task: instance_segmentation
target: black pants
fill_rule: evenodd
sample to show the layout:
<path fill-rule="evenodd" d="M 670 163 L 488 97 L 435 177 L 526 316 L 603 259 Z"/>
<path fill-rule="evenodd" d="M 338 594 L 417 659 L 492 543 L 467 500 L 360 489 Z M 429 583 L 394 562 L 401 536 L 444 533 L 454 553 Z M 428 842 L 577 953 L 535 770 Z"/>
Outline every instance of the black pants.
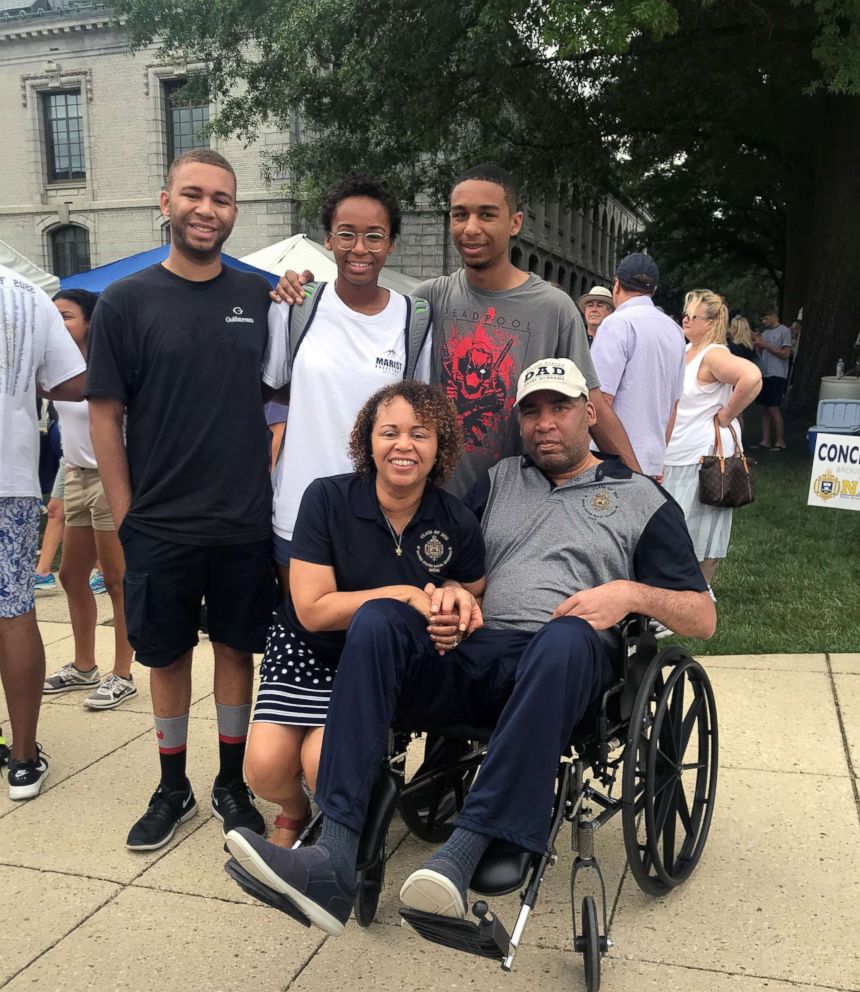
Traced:
<path fill-rule="evenodd" d="M 613 666 L 602 641 L 589 624 L 575 617 L 553 620 L 536 633 L 482 628 L 452 652 L 440 657 L 430 643 L 424 619 L 413 608 L 388 599 L 366 603 L 354 616 L 338 668 L 325 731 L 316 798 L 324 814 L 360 833 L 366 816 L 368 798 L 386 746 L 388 729 L 395 721 L 414 728 L 456 724 L 496 726 L 480 771 L 456 825 L 538 853 L 544 850 L 548 836 L 558 758 L 567 749 L 573 729 L 592 700 L 613 679 Z"/>

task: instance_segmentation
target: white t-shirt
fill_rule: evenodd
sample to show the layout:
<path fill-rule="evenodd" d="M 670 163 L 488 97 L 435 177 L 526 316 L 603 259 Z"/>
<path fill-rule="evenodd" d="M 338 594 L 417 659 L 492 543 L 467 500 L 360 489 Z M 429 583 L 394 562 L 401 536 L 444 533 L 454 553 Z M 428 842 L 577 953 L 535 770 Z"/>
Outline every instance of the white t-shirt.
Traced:
<path fill-rule="evenodd" d="M 90 427 L 88 401 L 78 402 L 55 401 L 54 406 L 58 414 L 62 441 L 63 457 L 68 467 L 97 469 L 95 454 L 90 437 Z"/>
<path fill-rule="evenodd" d="M 84 360 L 65 326 L 58 310 L 43 291 L 8 268 L 0 266 L 0 497 L 37 497 L 41 495 L 38 475 L 39 445 L 36 385 L 46 392 L 86 370 Z"/>
<path fill-rule="evenodd" d="M 283 452 L 274 470 L 273 530 L 281 537 L 290 541 L 302 496 L 313 479 L 353 471 L 347 450 L 349 435 L 361 406 L 376 390 L 402 379 L 406 356 L 405 326 L 406 299 L 392 290 L 388 304 L 380 313 L 370 316 L 353 311 L 341 301 L 332 282 L 325 287 L 315 315 L 301 343 L 289 379 L 283 379 L 284 370 L 289 368 L 288 304 L 272 304 L 269 315 L 269 342 L 262 372 L 263 381 L 277 390 L 290 381 L 290 398 Z M 414 373 L 417 380 L 429 382 L 432 333 L 428 334 Z"/>

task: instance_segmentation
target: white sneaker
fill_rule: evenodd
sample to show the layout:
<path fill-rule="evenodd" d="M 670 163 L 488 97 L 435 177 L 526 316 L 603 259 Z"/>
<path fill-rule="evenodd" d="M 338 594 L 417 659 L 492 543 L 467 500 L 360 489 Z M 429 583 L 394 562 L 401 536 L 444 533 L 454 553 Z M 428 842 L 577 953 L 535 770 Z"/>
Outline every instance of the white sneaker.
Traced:
<path fill-rule="evenodd" d="M 649 623 L 649 630 L 654 634 L 656 639 L 662 639 L 670 636 L 674 636 L 674 632 L 670 629 L 657 621 L 652 619 Z"/>
<path fill-rule="evenodd" d="M 90 688 L 99 684 L 100 675 L 97 666 L 86 672 L 79 671 L 73 663 L 68 663 L 51 675 L 46 678 L 43 687 L 43 694 L 56 694 L 74 690 Z"/>
<path fill-rule="evenodd" d="M 111 673 L 84 700 L 84 705 L 89 708 L 96 709 L 108 709 L 116 707 L 125 701 L 137 695 L 138 691 L 132 678 L 127 678 Z"/>

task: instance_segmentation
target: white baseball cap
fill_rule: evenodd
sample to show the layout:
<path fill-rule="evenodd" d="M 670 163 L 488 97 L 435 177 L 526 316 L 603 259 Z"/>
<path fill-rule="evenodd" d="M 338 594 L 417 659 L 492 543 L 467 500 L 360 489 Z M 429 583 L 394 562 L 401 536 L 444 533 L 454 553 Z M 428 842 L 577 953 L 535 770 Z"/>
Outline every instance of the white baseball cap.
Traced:
<path fill-rule="evenodd" d="M 563 359 L 544 359 L 534 363 L 523 371 L 518 380 L 516 398 L 517 405 L 529 394 L 541 390 L 551 390 L 572 398 L 589 397 L 589 389 L 585 379 L 578 367 L 571 360 Z"/>

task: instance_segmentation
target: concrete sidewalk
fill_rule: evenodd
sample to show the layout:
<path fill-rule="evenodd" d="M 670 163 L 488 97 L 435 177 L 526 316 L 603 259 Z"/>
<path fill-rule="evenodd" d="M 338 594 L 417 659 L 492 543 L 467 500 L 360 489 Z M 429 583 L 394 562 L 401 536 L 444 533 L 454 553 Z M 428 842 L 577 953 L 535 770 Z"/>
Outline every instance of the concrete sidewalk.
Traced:
<path fill-rule="evenodd" d="M 395 821 L 390 839 L 392 852 L 376 924 L 364 932 L 352 922 L 342 938 L 329 938 L 249 899 L 225 876 L 220 825 L 207 808 L 217 757 L 210 646 L 204 641 L 196 653 L 188 770 L 202 808 L 166 849 L 134 855 L 123 847 L 128 828 L 144 809 L 158 777 L 146 670 L 134 665 L 140 695 L 116 711 L 86 712 L 79 692 L 46 699 L 39 731 L 52 771 L 39 799 L 14 805 L 0 786 L 0 902 L 4 918 L 0 989 L 76 992 L 87 990 L 235 990 L 309 992 L 344 989 L 437 991 L 583 989 L 581 958 L 571 952 L 568 833 L 563 831 L 559 863 L 549 871 L 511 976 L 495 964 L 430 945 L 399 925 L 397 890 L 428 850 Z M 720 720 L 721 769 L 714 822 L 701 865 L 691 879 L 666 899 L 644 897 L 625 869 L 620 817 L 598 834 L 598 853 L 606 875 L 614 948 L 604 961 L 603 988 L 609 992 L 751 992 L 814 989 L 860 990 L 860 653 L 704 658 L 714 684 Z M 72 659 L 72 641 L 63 596 L 42 597 L 37 605 L 50 671 Z M 109 671 L 113 630 L 102 625 L 96 632 L 102 671 Z M 509 927 L 514 920 L 516 897 L 507 897 L 492 906 Z M 110 617 L 109 599 L 99 596 L 100 619 Z M 0 694 L 0 723 L 9 731 L 4 697 Z"/>

